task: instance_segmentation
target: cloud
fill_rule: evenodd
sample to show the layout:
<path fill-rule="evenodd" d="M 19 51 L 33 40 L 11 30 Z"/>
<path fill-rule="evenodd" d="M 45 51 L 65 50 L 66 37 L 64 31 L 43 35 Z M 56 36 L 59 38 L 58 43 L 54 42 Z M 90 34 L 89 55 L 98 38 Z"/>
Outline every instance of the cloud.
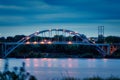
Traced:
<path fill-rule="evenodd" d="M 22 10 L 26 8 L 18 6 L 12 5 L 0 5 L 0 9 L 9 9 Z"/>
<path fill-rule="evenodd" d="M 120 9 L 120 4 L 118 0 L 116 1 L 110 0 L 112 1 L 106 0 L 61 0 L 63 1 L 59 0 L 17 0 L 19 1 L 14 0 L 8 1 L 10 0 L 1 0 L 0 3 L 0 26 L 10 25 L 14 26 L 13 25 L 17 26 L 18 25 L 27 25 L 43 23 L 43 24 L 48 23 L 84 23 L 109 23 L 111 22 L 116 23 L 116 20 L 120 20 L 120 12 L 119 7 Z M 112 21 L 109 21 L 110 20 Z"/>
<path fill-rule="evenodd" d="M 25 20 L 25 18 L 21 16 L 0 16 L 0 23 L 1 21 L 4 22 L 14 22 L 21 21 Z"/>

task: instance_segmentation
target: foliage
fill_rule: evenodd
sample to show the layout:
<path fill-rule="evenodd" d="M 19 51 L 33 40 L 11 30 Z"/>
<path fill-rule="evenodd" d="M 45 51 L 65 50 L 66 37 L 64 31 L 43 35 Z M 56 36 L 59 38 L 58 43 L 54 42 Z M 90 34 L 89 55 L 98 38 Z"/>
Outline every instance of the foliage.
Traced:
<path fill-rule="evenodd" d="M 105 38 L 105 42 L 110 43 L 120 43 L 120 37 L 114 36 L 109 36 Z"/>

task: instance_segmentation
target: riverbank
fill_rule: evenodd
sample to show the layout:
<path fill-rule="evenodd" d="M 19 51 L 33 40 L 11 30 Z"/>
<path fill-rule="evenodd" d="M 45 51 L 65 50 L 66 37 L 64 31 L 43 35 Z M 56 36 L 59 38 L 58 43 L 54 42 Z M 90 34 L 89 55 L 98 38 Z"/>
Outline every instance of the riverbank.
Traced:
<path fill-rule="evenodd" d="M 95 55 L 92 53 L 76 54 L 76 53 L 71 54 L 63 53 L 40 53 L 34 52 L 36 53 L 32 52 L 30 53 L 23 53 L 25 54 L 21 53 L 21 55 L 15 54 L 17 55 L 11 56 L 7 56 L 7 58 L 15 58 L 19 59 L 30 58 L 59 58 L 57 59 L 62 58 L 70 58 L 83 59 L 81 58 L 86 59 L 120 59 L 120 54 L 119 56 L 120 53 L 116 53 L 112 55 L 101 56 L 99 55 Z M 0 57 L 1 59 L 4 57 Z"/>

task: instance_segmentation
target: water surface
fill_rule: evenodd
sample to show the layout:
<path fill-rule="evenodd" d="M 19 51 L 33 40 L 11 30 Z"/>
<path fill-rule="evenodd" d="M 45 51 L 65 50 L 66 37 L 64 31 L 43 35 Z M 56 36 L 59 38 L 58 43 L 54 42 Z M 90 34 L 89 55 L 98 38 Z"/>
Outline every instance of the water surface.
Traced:
<path fill-rule="evenodd" d="M 104 78 L 108 77 L 112 75 L 118 77 L 120 77 L 120 60 L 118 59 L 70 59 L 72 58 L 64 59 L 54 59 L 50 58 L 52 59 L 43 58 L 39 59 L 40 58 L 29 59 L 29 58 L 27 59 L 8 59 L 9 63 L 9 69 L 10 71 L 14 70 L 12 68 L 15 66 L 19 67 L 23 65 L 22 64 L 23 60 L 26 64 L 26 70 L 31 74 L 36 76 L 38 80 L 50 80 L 54 78 L 55 79 L 59 79 L 63 77 L 75 77 L 83 79 L 81 78 L 83 78 L 95 76 L 100 76 Z M 4 69 L 4 65 L 5 61 L 4 59 L 0 59 L 0 71 L 3 71 Z"/>

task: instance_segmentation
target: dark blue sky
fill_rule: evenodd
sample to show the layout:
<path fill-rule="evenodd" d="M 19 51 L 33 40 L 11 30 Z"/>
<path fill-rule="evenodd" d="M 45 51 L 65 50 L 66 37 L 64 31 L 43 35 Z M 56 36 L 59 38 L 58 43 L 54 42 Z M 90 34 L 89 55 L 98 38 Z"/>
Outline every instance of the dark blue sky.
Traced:
<path fill-rule="evenodd" d="M 0 35 L 3 36 L 13 36 L 19 34 L 23 34 L 28 35 L 36 31 L 41 30 L 52 28 L 61 28 L 73 30 L 86 35 L 87 36 L 97 36 L 97 27 L 100 26 L 105 26 L 105 35 L 112 35 L 119 36 L 120 32 L 120 0 L 0 0 Z"/>

